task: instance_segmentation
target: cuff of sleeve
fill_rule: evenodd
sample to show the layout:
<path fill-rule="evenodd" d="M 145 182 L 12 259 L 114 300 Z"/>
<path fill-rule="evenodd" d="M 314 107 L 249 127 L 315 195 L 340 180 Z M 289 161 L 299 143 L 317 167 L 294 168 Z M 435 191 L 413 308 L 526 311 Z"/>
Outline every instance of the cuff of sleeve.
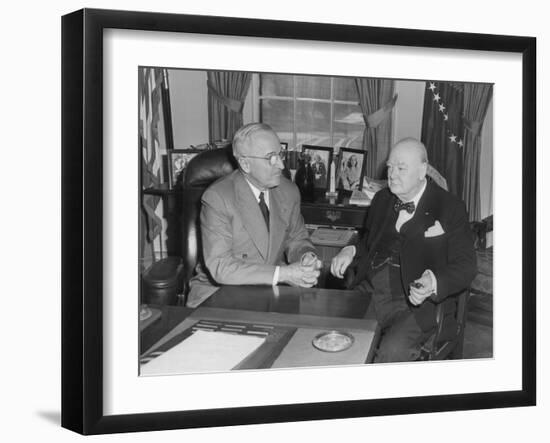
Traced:
<path fill-rule="evenodd" d="M 280 266 L 276 266 L 273 278 L 272 285 L 273 286 L 277 286 L 278 282 Z"/>
<path fill-rule="evenodd" d="M 349 246 L 345 246 L 344 249 L 352 251 L 352 254 L 354 258 L 356 254 L 356 247 L 353 245 L 347 245 Z"/>
<path fill-rule="evenodd" d="M 434 274 L 431 270 L 428 269 L 427 271 L 430 276 L 432 282 L 433 294 L 431 295 L 437 295 L 437 280 Z"/>

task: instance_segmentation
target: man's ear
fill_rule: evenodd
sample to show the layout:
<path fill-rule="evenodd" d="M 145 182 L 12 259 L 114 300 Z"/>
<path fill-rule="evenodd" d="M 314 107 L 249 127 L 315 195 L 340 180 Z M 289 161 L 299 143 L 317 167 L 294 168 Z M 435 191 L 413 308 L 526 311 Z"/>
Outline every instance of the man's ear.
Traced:
<path fill-rule="evenodd" d="M 425 178 L 426 178 L 427 174 L 428 163 L 427 162 L 423 162 L 421 165 L 420 174 L 421 172 L 420 178 L 421 180 Z"/>
<path fill-rule="evenodd" d="M 242 157 L 238 159 L 238 162 L 240 167 L 243 172 L 248 173 L 250 172 L 250 165 L 247 159 Z"/>

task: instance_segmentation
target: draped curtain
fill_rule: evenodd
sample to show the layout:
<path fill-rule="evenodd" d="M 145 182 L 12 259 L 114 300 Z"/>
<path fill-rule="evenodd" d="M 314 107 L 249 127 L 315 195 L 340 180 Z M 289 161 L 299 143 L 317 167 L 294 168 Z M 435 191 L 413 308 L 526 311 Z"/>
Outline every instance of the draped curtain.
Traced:
<path fill-rule="evenodd" d="M 446 82 L 426 82 L 421 139 L 427 150 L 429 162 L 447 181 L 448 191 L 461 198 L 462 194 L 464 172 L 463 157 L 463 113 L 464 91 L 462 84 Z"/>
<path fill-rule="evenodd" d="M 484 84 L 472 84 L 464 84 L 464 172 L 463 199 L 466 204 L 470 220 L 480 220 L 481 216 L 480 205 L 480 162 L 481 140 L 481 132 L 483 124 L 492 96 L 492 85 Z"/>
<path fill-rule="evenodd" d="M 252 76 L 250 73 L 238 72 L 207 71 L 209 126 L 209 141 L 212 142 L 224 139 L 231 140 L 237 129 L 243 125 L 243 117 L 242 113 L 245 99 L 249 88 Z"/>
<path fill-rule="evenodd" d="M 363 150 L 368 151 L 366 170 L 365 175 L 372 178 L 379 178 L 383 173 L 385 162 L 387 158 L 391 144 L 391 113 L 397 99 L 397 95 L 394 95 L 394 81 L 390 80 L 363 78 L 356 78 L 355 81 L 359 98 L 359 103 L 363 116 L 366 125 L 363 136 Z"/>

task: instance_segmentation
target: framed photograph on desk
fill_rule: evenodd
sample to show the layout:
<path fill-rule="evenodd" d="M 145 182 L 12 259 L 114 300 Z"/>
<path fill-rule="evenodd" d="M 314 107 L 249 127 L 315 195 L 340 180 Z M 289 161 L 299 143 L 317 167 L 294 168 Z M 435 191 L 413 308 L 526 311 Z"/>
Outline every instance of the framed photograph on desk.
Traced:
<path fill-rule="evenodd" d="M 357 190 L 361 190 L 362 186 L 363 178 L 365 171 L 367 152 L 362 150 L 340 147 L 338 158 L 338 163 L 336 167 L 336 188 L 350 191 Z"/>
<path fill-rule="evenodd" d="M 328 189 L 331 171 L 333 148 L 329 147 L 317 146 L 304 144 L 302 147 L 301 157 L 303 162 L 304 167 L 309 168 L 311 172 L 313 183 L 313 187 L 316 189 Z"/>
<path fill-rule="evenodd" d="M 190 160 L 200 152 L 200 150 L 192 149 L 185 150 L 183 149 L 175 149 L 168 151 L 169 179 L 169 183 L 171 190 L 181 185 L 182 181 L 184 172 Z"/>
<path fill-rule="evenodd" d="M 286 161 L 288 160 L 287 155 L 288 157 L 288 143 L 286 142 L 281 142 L 280 144 L 281 148 L 281 152 L 282 152 L 284 157 L 282 158 Z"/>
<path fill-rule="evenodd" d="M 532 38 L 245 19 L 84 9 L 63 17 L 62 44 L 62 118 L 63 198 L 62 425 L 81 433 L 91 434 L 245 424 L 534 405 L 536 389 L 535 288 L 536 277 L 535 142 L 536 132 L 535 59 L 536 41 Z M 439 90 L 443 83 L 498 85 L 499 97 L 493 104 L 493 139 L 518 149 L 494 149 L 495 188 L 507 190 L 495 193 L 496 212 L 508 207 L 507 198 L 517 202 L 518 211 L 507 211 L 495 225 L 496 237 L 506 239 L 495 251 L 495 288 L 505 292 L 495 316 L 494 336 L 500 350 L 492 358 L 431 362 L 413 362 L 396 365 L 358 365 L 287 369 L 283 371 L 255 370 L 143 377 L 138 375 L 140 346 L 138 309 L 139 305 L 138 230 L 140 180 L 128 159 L 135 158 L 138 165 L 141 153 L 136 143 L 136 118 L 143 103 L 137 99 L 139 68 L 168 66 L 192 70 L 287 74 L 332 78 L 373 79 L 407 79 L 421 98 L 417 113 L 401 114 L 419 116 L 425 105 L 443 97 Z M 376 132 L 394 108 L 405 105 L 397 98 L 371 106 L 362 102 L 369 125 L 365 132 Z M 313 317 L 330 302 L 315 292 L 304 291 L 302 307 Z M 368 152 L 367 175 L 385 160 L 382 152 Z M 448 134 L 456 152 L 472 153 L 456 134 Z M 448 101 L 426 111 L 444 120 Z M 233 98 L 220 105 L 226 109 L 242 109 L 243 101 Z M 325 162 L 329 174 L 330 152 L 312 146 Z M 323 112 L 315 109 L 300 114 L 314 122 Z M 467 122 L 474 139 L 479 136 L 480 122 Z M 509 187 L 509 176 L 521 176 L 521 186 Z M 448 94 L 461 94 L 460 85 L 448 85 Z M 280 309 L 285 299 L 284 293 L 270 304 Z M 258 303 L 258 298 L 243 292 L 249 304 Z M 216 395 L 205 395 L 205 382 Z M 161 321 L 173 321 L 167 310 Z M 154 221 L 155 208 L 146 214 Z M 147 233 L 153 235 L 159 227 L 153 226 Z M 297 385 L 301 389 L 280 389 Z"/>

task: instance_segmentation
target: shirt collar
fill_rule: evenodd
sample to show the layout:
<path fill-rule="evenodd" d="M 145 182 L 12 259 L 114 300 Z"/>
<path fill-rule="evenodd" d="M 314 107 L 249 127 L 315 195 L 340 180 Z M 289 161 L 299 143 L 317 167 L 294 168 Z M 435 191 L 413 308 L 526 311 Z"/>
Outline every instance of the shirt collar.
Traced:
<path fill-rule="evenodd" d="M 253 193 L 257 201 L 259 201 L 259 196 L 262 191 L 264 194 L 264 199 L 266 203 L 266 204 L 269 208 L 269 191 L 267 190 L 263 191 L 259 190 L 256 186 L 251 183 L 245 175 L 245 179 Z"/>
<path fill-rule="evenodd" d="M 427 180 L 425 179 L 423 184 L 421 188 L 418 193 L 414 196 L 412 200 L 409 200 L 413 202 L 414 202 L 415 208 L 418 206 L 418 203 L 424 192 L 427 185 Z M 407 203 L 409 202 L 405 202 L 403 203 Z"/>

